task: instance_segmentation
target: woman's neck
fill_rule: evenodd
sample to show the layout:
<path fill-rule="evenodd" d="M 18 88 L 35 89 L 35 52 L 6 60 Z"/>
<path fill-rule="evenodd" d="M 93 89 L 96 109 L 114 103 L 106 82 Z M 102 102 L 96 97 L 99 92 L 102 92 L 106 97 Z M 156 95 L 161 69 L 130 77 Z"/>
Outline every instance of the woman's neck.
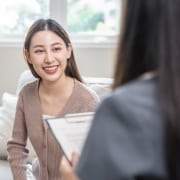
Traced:
<path fill-rule="evenodd" d="M 43 93 L 44 94 L 56 96 L 60 94 L 61 95 L 66 93 L 70 90 L 71 91 L 74 85 L 74 79 L 70 77 L 66 76 L 63 78 L 61 78 L 61 80 L 54 82 L 50 82 L 42 81 L 40 82 L 39 93 Z"/>
<path fill-rule="evenodd" d="M 69 77 L 68 77 L 63 81 L 61 81 L 61 83 L 50 84 L 41 82 L 39 89 L 39 94 L 41 106 L 42 112 L 42 114 L 45 114 L 53 116 L 57 116 L 62 110 L 65 106 L 72 94 L 74 89 L 75 80 L 73 78 Z"/>

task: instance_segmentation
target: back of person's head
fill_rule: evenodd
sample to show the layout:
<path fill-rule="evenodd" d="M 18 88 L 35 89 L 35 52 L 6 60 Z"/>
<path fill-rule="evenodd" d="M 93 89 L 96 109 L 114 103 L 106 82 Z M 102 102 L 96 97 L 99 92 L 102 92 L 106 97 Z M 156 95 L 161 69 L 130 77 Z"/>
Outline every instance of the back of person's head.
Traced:
<path fill-rule="evenodd" d="M 52 19 L 39 19 L 33 23 L 29 29 L 26 36 L 23 49 L 24 56 L 26 60 L 27 60 L 28 56 L 27 55 L 29 52 L 29 50 L 32 38 L 37 32 L 48 30 L 53 32 L 61 38 L 64 42 L 66 46 L 67 47 L 71 45 L 72 46 L 70 39 L 67 33 L 61 25 L 56 21 Z M 67 59 L 67 66 L 65 70 L 66 75 L 77 79 L 78 80 L 82 82 L 82 79 L 78 70 L 75 59 L 73 49 L 72 50 L 71 55 L 69 59 Z M 34 69 L 33 65 L 31 64 L 27 61 L 27 62 L 30 69 L 32 73 L 36 78 L 40 78 L 39 76 Z"/>
<path fill-rule="evenodd" d="M 168 140 L 167 161 L 168 167 L 170 174 L 172 180 L 180 179 L 180 174 L 177 163 L 178 151 L 178 143 L 180 139 L 180 98 L 179 94 L 180 88 L 180 52 L 179 48 L 180 40 L 180 0 L 123 0 L 122 20 L 121 29 L 117 53 L 115 68 L 113 90 L 121 85 L 131 81 L 140 76 L 146 72 L 153 71 L 157 73 L 159 88 L 160 93 L 164 110 L 167 116 L 168 121 L 167 142 Z"/>

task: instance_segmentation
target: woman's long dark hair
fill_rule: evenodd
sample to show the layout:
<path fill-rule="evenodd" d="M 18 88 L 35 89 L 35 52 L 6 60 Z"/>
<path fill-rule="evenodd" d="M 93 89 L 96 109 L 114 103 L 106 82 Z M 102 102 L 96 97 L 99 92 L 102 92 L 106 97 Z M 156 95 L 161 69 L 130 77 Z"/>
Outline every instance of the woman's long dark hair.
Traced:
<path fill-rule="evenodd" d="M 178 158 L 180 139 L 180 0 L 126 0 L 125 3 L 122 22 L 121 34 L 118 46 L 117 59 L 115 66 L 114 80 L 113 89 L 136 78 L 144 73 L 148 71 L 156 71 L 158 75 L 159 88 L 164 110 L 167 116 L 167 164 L 168 169 L 171 179 L 176 180 L 180 180 L 180 173 L 178 165 Z"/>

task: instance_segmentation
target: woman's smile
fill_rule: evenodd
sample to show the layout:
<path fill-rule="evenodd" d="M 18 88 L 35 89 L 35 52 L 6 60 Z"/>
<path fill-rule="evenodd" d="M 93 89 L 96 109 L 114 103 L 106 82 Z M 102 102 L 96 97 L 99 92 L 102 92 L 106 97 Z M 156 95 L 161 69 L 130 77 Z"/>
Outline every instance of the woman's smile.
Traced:
<path fill-rule="evenodd" d="M 49 74 L 53 74 L 57 72 L 59 65 L 50 65 L 52 66 L 47 66 L 43 67 L 43 69 L 45 72 L 45 73 Z"/>

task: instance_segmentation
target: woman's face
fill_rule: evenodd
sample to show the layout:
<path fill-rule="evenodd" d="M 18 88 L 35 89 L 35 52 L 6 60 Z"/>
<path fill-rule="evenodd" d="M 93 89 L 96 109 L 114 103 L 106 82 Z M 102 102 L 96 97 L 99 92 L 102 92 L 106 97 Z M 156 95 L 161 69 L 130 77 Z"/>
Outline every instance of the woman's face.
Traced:
<path fill-rule="evenodd" d="M 28 58 L 28 62 L 32 64 L 36 73 L 40 76 L 42 80 L 47 81 L 55 81 L 64 76 L 65 76 L 65 71 L 67 64 L 67 60 L 71 55 L 71 44 L 68 48 L 62 38 L 61 39 L 58 35 L 51 31 L 47 30 L 43 30 L 38 32 L 33 36 L 31 40 Z"/>

